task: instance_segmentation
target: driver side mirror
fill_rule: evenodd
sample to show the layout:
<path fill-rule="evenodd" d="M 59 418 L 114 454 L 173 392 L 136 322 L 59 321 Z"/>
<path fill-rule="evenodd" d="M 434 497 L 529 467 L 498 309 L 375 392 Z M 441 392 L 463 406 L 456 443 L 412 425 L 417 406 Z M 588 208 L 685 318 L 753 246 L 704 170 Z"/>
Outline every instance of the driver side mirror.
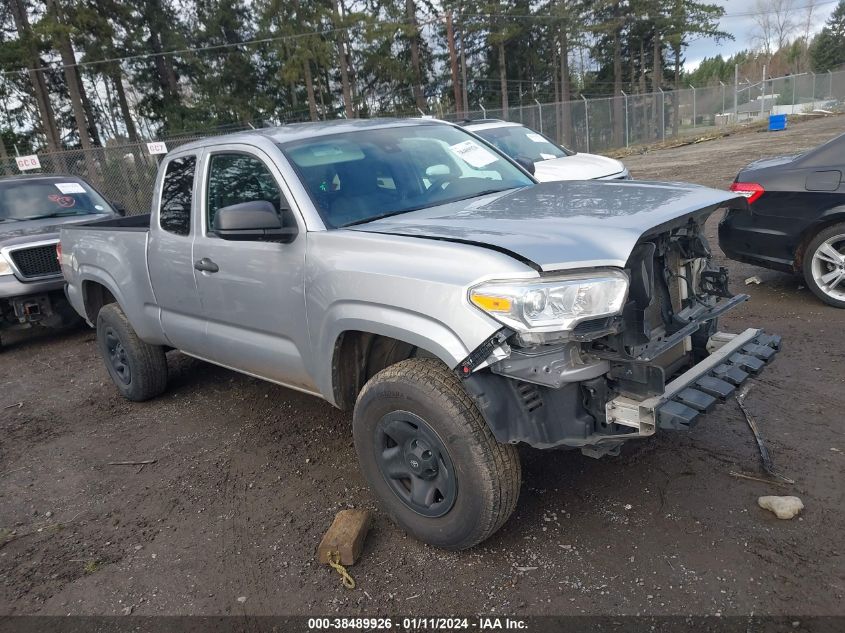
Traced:
<path fill-rule="evenodd" d="M 535 165 L 534 161 L 526 157 L 522 156 L 518 156 L 514 158 L 514 161 L 522 167 L 532 175 L 536 174 L 535 173 Z"/>
<path fill-rule="evenodd" d="M 288 227 L 284 227 L 282 220 L 276 212 L 274 205 L 267 201 L 250 201 L 220 208 L 215 214 L 213 224 L 213 232 L 222 239 L 236 241 L 274 241 L 286 243 L 292 242 L 298 232 L 296 223 L 289 209 L 283 209 L 281 214 L 289 216 L 290 221 Z"/>

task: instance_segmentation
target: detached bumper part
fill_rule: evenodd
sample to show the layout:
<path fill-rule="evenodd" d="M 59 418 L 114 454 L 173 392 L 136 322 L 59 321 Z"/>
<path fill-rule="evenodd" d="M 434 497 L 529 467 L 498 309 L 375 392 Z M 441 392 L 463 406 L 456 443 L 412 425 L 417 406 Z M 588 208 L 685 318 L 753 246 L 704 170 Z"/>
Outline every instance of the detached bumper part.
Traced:
<path fill-rule="evenodd" d="M 699 414 L 710 411 L 717 402 L 725 399 L 752 374 L 758 373 L 774 356 L 780 348 L 781 340 L 780 336 L 768 335 L 758 329 L 749 329 L 737 335 L 721 333 L 713 335 L 712 354 L 668 384 L 663 394 L 641 401 L 619 396 L 606 404 L 607 421 L 635 428 L 639 437 L 653 434 L 656 428 L 681 430 L 691 428 Z"/>

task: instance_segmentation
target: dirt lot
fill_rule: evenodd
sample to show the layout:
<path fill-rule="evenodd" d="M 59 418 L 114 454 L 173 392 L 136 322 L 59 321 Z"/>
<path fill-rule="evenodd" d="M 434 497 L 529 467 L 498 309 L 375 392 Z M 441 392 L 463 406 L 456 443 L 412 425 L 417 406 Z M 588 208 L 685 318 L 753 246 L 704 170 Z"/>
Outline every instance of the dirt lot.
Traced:
<path fill-rule="evenodd" d="M 594 460 L 575 452 L 523 451 L 525 479 L 517 512 L 498 534 L 481 546 L 465 553 L 443 553 L 405 536 L 381 515 L 356 468 L 349 417 L 316 399 L 170 353 L 170 392 L 150 403 L 132 404 L 118 397 L 97 354 L 91 330 L 19 339 L 0 354 L 0 544 L 0 614 L 187 614 L 490 614 L 844 614 L 845 594 L 845 498 L 843 416 L 845 402 L 845 312 L 821 305 L 797 278 L 729 262 L 735 288 L 751 293 L 753 300 L 724 320 L 727 330 L 759 325 L 786 338 L 785 351 L 755 384 L 748 399 L 778 466 L 797 482 L 787 489 L 731 477 L 729 471 L 758 472 L 758 451 L 735 402 L 726 403 L 687 434 L 664 432 L 652 440 L 627 446 L 620 457 Z M 802 150 L 845 131 L 845 116 L 797 124 L 784 133 L 748 133 L 698 145 L 637 155 L 625 160 L 636 177 L 692 181 L 725 188 L 741 166 L 757 158 Z M 347 506 L 373 508 L 376 518 L 361 562 L 351 569 L 360 589 L 347 592 L 334 572 L 313 562 L 315 547 L 336 511 Z M 801 519 L 781 522 L 755 505 L 759 494 L 799 494 L 807 507 Z M 157 459 L 149 466 L 110 466 L 107 462 Z M 741 281 L 756 273 L 763 284 L 745 288 Z M 708 228 L 714 244 L 716 217 Z"/>

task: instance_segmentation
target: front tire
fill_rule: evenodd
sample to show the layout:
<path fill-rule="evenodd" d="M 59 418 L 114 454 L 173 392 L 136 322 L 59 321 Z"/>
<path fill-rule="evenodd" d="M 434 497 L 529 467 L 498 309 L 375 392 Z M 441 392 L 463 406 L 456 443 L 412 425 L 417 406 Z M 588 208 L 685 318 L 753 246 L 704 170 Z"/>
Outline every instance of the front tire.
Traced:
<path fill-rule="evenodd" d="M 515 447 L 498 443 L 456 375 L 437 359 L 414 358 L 400 362 L 381 371 L 363 387 L 356 404 L 353 419 L 354 440 L 362 472 L 384 508 L 397 524 L 422 541 L 441 548 L 457 550 L 471 547 L 485 540 L 499 529 L 515 509 L 521 484 L 520 460 Z"/>
<path fill-rule="evenodd" d="M 816 296 L 826 303 L 838 308 L 845 308 L 845 223 L 839 223 L 822 230 L 810 241 L 805 252 L 803 260 L 803 273 L 808 286 Z"/>
<path fill-rule="evenodd" d="M 156 397 L 165 391 L 167 382 L 167 365 L 164 349 L 160 346 L 151 345 L 144 342 L 138 337 L 119 305 L 114 303 L 103 306 L 97 317 L 97 343 L 107 369 L 116 387 L 125 398 L 132 401 L 143 401 Z"/>

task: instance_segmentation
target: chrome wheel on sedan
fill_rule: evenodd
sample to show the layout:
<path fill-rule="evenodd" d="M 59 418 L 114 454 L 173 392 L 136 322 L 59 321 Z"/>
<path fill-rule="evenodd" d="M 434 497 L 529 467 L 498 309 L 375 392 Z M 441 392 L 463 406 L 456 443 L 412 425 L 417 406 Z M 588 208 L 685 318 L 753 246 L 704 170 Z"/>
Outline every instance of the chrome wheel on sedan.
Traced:
<path fill-rule="evenodd" d="M 845 224 L 838 224 L 821 231 L 808 245 L 804 262 L 804 268 L 805 278 L 812 291 L 825 302 L 836 307 L 845 308 Z"/>

